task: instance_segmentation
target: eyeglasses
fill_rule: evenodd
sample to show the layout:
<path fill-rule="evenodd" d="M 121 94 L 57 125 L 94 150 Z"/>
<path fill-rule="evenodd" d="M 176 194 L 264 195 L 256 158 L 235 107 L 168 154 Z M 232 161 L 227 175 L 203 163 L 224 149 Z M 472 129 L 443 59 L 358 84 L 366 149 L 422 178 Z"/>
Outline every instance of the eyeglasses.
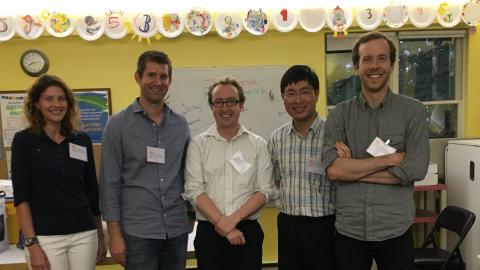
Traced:
<path fill-rule="evenodd" d="M 286 99 L 292 100 L 296 98 L 297 96 L 301 98 L 302 99 L 306 99 L 310 97 L 311 97 L 314 92 L 313 90 L 302 90 L 297 92 L 295 91 L 288 91 L 284 92 L 283 97 Z"/>
<path fill-rule="evenodd" d="M 224 104 L 228 107 L 233 107 L 237 105 L 237 104 L 241 102 L 241 100 L 233 99 L 221 100 L 223 99 L 216 99 L 210 104 L 215 108 L 221 108 L 225 105 Z"/>

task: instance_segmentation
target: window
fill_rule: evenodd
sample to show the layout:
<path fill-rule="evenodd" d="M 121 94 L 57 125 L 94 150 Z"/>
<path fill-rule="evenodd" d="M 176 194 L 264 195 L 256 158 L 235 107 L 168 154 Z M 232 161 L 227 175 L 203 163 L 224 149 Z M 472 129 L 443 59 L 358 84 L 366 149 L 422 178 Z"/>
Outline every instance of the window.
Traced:
<path fill-rule="evenodd" d="M 393 91 L 418 99 L 424 103 L 429 118 L 430 138 L 445 138 L 458 137 L 461 113 L 462 104 L 464 32 L 460 31 L 445 31 L 433 32 L 399 32 L 386 34 L 396 43 L 398 59 L 390 81 L 390 86 Z M 351 49 L 358 35 L 356 34 L 345 40 L 337 40 L 327 35 L 326 67 L 327 77 L 327 104 L 330 109 L 340 102 L 347 100 L 359 93 L 361 89 L 360 80 L 354 75 L 351 57 Z"/>

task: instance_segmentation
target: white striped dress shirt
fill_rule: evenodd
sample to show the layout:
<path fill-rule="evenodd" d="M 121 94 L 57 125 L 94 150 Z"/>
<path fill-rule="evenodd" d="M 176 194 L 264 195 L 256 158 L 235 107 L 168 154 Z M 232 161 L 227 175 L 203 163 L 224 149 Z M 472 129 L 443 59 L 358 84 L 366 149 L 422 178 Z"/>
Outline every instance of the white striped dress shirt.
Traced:
<path fill-rule="evenodd" d="M 262 137 L 246 130 L 244 126 L 240 126 L 238 133 L 232 140 L 228 141 L 218 133 L 216 125 L 193 138 L 189 145 L 186 161 L 184 198 L 188 200 L 195 206 L 197 197 L 202 194 L 206 194 L 211 199 L 223 215 L 230 215 L 240 208 L 256 192 L 262 192 L 268 199 L 273 187 L 272 166 L 266 142 Z M 244 161 L 250 163 L 251 167 L 241 175 L 228 160 L 240 150 Z M 251 215 L 248 219 L 256 219 L 261 215 L 259 211 Z M 197 219 L 207 221 L 197 210 Z"/>
<path fill-rule="evenodd" d="M 323 169 L 318 173 L 311 172 L 307 167 L 309 160 L 314 160 L 316 164 L 320 164 L 322 152 L 324 125 L 325 121 L 318 116 L 309 128 L 305 138 L 302 138 L 295 130 L 292 122 L 287 123 L 282 126 L 273 132 L 269 141 L 268 145 L 272 159 L 274 179 L 278 188 L 276 191 L 277 195 L 277 204 L 282 212 L 289 215 L 302 216 L 319 217 L 334 214 L 334 186 L 327 178 Z"/>

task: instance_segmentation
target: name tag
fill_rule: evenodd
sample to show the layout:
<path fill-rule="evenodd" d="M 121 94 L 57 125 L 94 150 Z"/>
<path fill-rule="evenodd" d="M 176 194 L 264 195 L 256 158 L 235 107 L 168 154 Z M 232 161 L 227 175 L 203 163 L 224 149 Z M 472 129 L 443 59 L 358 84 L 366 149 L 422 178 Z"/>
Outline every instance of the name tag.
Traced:
<path fill-rule="evenodd" d="M 147 152 L 147 162 L 158 163 L 165 163 L 165 150 L 164 148 L 152 147 L 147 146 L 146 150 Z"/>
<path fill-rule="evenodd" d="M 378 137 L 376 137 L 371 143 L 367 149 L 366 151 L 370 154 L 375 157 L 381 156 L 394 153 L 396 152 L 396 149 L 388 145 L 389 141 L 388 139 L 387 144 Z"/>
<path fill-rule="evenodd" d="M 241 175 L 243 175 L 252 165 L 246 161 L 245 161 L 241 152 L 242 151 L 237 151 L 230 159 L 229 157 L 229 161 L 236 171 Z"/>
<path fill-rule="evenodd" d="M 87 155 L 87 151 L 86 147 L 81 146 L 71 143 L 69 143 L 69 154 L 70 158 L 71 158 L 87 162 L 88 160 Z"/>
<path fill-rule="evenodd" d="M 307 165 L 306 168 L 307 172 L 312 173 L 325 175 L 325 172 L 321 164 L 321 161 L 315 158 L 311 157 L 309 157 L 307 161 Z"/>

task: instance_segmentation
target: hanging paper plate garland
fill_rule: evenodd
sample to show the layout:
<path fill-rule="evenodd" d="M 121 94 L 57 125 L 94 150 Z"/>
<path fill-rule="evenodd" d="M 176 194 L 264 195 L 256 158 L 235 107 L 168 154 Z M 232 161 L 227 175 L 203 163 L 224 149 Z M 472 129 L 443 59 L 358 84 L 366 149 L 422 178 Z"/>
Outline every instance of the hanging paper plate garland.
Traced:
<path fill-rule="evenodd" d="M 41 36 L 44 30 L 44 24 L 42 20 L 36 15 L 32 15 L 29 14 L 25 15 L 20 15 L 16 16 L 15 21 L 15 29 L 17 34 L 23 38 L 28 40 L 32 40 L 36 39 Z"/>
<path fill-rule="evenodd" d="M 361 7 L 356 10 L 356 14 L 355 16 L 357 24 L 363 29 L 369 31 L 376 29 L 381 23 L 383 18 L 383 9 L 379 7 Z"/>
<path fill-rule="evenodd" d="M 275 10 L 272 14 L 272 21 L 274 26 L 278 31 L 283 32 L 289 32 L 293 30 L 297 25 L 298 23 L 298 18 L 297 13 L 296 11 L 289 9 L 291 10 L 284 8 L 286 9 Z"/>
<path fill-rule="evenodd" d="M 220 13 L 217 17 L 215 21 L 215 27 L 218 34 L 222 37 L 228 39 L 232 39 L 236 37 L 241 33 L 242 29 L 242 20 L 241 16 L 237 13 L 230 12 L 226 12 L 224 13 Z"/>
<path fill-rule="evenodd" d="M 183 33 L 185 26 L 186 22 L 185 18 L 182 14 L 178 13 L 166 13 L 164 14 L 159 16 L 157 20 L 158 22 L 158 29 L 162 36 L 164 36 L 168 38 L 173 38 L 178 36 Z"/>
<path fill-rule="evenodd" d="M 128 32 L 127 25 L 126 26 L 127 20 L 127 18 L 123 11 L 110 11 L 105 14 L 106 16 L 105 35 L 112 39 L 120 39 L 124 37 L 125 37 Z"/>
<path fill-rule="evenodd" d="M 105 28 L 105 23 L 104 18 L 99 16 L 93 15 L 84 15 L 86 16 L 81 16 L 76 19 L 75 26 L 76 31 L 80 37 L 87 41 L 91 41 L 95 40 L 99 38 L 103 35 Z"/>
<path fill-rule="evenodd" d="M 207 34 L 211 29 L 213 25 L 212 22 L 212 17 L 210 13 L 206 10 L 202 8 L 194 8 L 187 13 L 187 18 L 186 27 L 188 31 L 192 34 L 196 36 L 202 36 Z"/>
<path fill-rule="evenodd" d="M 15 32 L 14 20 L 13 19 L 11 16 L 0 16 L 0 41 L 6 41 L 10 39 L 14 36 Z"/>
<path fill-rule="evenodd" d="M 399 28 L 403 26 L 407 22 L 408 18 L 408 8 L 406 5 L 400 4 L 390 4 L 384 7 L 384 18 L 385 24 L 391 28 Z"/>
<path fill-rule="evenodd" d="M 249 9 L 245 15 L 243 23 L 246 30 L 250 33 L 254 35 L 261 35 L 265 34 L 268 30 L 268 17 L 266 13 L 261 9 L 255 10 L 257 9 Z"/>
<path fill-rule="evenodd" d="M 150 13 L 138 13 L 137 15 L 133 17 L 132 22 L 132 31 L 137 35 L 143 38 L 149 38 L 154 36 L 158 33 L 157 23 L 154 15 Z"/>
<path fill-rule="evenodd" d="M 313 8 L 309 9 L 304 9 L 300 10 L 299 15 L 299 22 L 303 29 L 308 32 L 316 32 L 320 30 L 324 27 L 326 20 L 326 14 L 324 9 L 322 8 Z"/>
<path fill-rule="evenodd" d="M 73 32 L 74 28 L 74 24 L 72 18 L 71 18 L 67 15 L 63 13 L 57 12 L 55 12 L 50 14 L 46 20 L 45 25 L 47 32 L 51 35 L 55 37 L 65 37 L 69 35 Z"/>
<path fill-rule="evenodd" d="M 327 24 L 332 31 L 337 32 L 343 32 L 347 30 L 351 25 L 353 21 L 352 10 L 348 8 L 341 7 L 337 5 L 334 9 L 327 10 Z"/>
<path fill-rule="evenodd" d="M 436 15 L 436 11 L 434 7 L 432 5 L 422 4 L 414 4 L 409 7 L 409 14 L 408 12 L 410 22 L 416 27 L 420 28 L 424 28 L 430 26 L 434 20 Z"/>
<path fill-rule="evenodd" d="M 465 23 L 470 26 L 477 26 L 480 22 L 480 1 L 473 1 L 475 2 L 471 2 L 464 4 L 462 14 L 462 18 Z"/>
<path fill-rule="evenodd" d="M 444 2 L 439 5 L 437 11 L 436 15 L 438 23 L 443 26 L 446 27 L 451 27 L 455 26 L 459 23 L 461 19 L 462 7 L 459 3 L 450 3 Z"/>

